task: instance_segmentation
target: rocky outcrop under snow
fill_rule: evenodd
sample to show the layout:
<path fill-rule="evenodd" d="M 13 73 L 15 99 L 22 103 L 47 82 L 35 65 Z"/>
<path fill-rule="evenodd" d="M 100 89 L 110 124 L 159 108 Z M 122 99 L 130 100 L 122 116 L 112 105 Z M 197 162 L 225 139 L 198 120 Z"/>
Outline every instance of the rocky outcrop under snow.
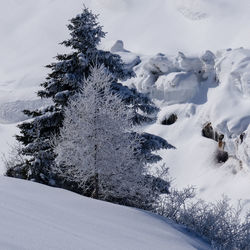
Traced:
<path fill-rule="evenodd" d="M 250 204 L 248 191 L 250 187 L 249 181 L 250 175 L 250 60 L 250 50 L 240 48 L 233 50 L 229 49 L 215 53 L 207 51 L 200 56 L 191 57 L 179 52 L 177 56 L 171 56 L 160 53 L 154 56 L 140 56 L 141 63 L 134 67 L 137 77 L 128 81 L 126 84 L 137 87 L 141 91 L 150 95 L 160 108 L 157 123 L 147 126 L 145 130 L 168 139 L 177 149 L 172 152 L 162 152 L 163 157 L 168 166 L 177 186 L 195 185 L 199 190 L 200 196 L 212 200 L 219 198 L 224 193 L 236 201 L 241 198 L 244 204 Z M 218 136 L 218 139 L 202 137 L 202 129 L 209 123 Z M 173 113 L 179 118 L 170 126 L 163 125 Z M 223 160 L 218 160 L 218 155 L 223 154 Z"/>

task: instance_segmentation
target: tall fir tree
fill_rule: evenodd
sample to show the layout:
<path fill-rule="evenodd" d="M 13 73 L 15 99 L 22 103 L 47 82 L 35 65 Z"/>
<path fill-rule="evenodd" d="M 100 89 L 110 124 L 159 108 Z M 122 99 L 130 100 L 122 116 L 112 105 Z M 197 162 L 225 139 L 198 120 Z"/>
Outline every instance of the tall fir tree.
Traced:
<path fill-rule="evenodd" d="M 158 179 L 151 175 L 147 160 L 141 153 L 141 145 L 143 138 L 138 134 L 131 133 L 135 127 L 132 120 L 133 116 L 131 110 L 128 110 L 121 99 L 117 95 L 110 92 L 111 78 L 107 73 L 103 66 L 97 66 L 92 69 L 89 77 L 84 82 L 84 91 L 81 91 L 71 98 L 67 107 L 65 107 L 64 114 L 65 118 L 59 135 L 55 138 L 54 143 L 56 156 L 55 172 L 65 180 L 76 184 L 79 190 L 83 194 L 97 199 L 101 199 L 127 205 L 143 208 L 149 208 L 158 198 L 162 191 L 159 187 Z M 166 192 L 169 186 L 169 182 L 161 180 Z"/>
<path fill-rule="evenodd" d="M 63 41 L 62 44 L 72 49 L 72 53 L 56 55 L 57 61 L 46 66 L 52 70 L 48 75 L 45 82 L 41 84 L 44 89 L 37 93 L 42 98 L 52 98 L 53 104 L 43 109 L 33 111 L 25 110 L 24 113 L 33 119 L 18 125 L 21 135 L 16 136 L 17 140 L 23 144 L 22 154 L 26 157 L 25 162 L 21 162 L 7 169 L 6 175 L 19 178 L 29 179 L 46 184 L 53 185 L 59 185 L 60 181 L 52 173 L 51 168 L 54 164 L 55 160 L 55 156 L 51 144 L 51 139 L 54 135 L 59 133 L 64 118 L 63 109 L 67 106 L 69 98 L 78 92 L 82 87 L 82 83 L 89 75 L 91 67 L 96 64 L 100 65 L 103 64 L 112 78 L 111 91 L 117 94 L 129 108 L 133 110 L 133 119 L 135 123 L 147 122 L 152 120 L 151 115 L 158 110 L 147 96 L 125 86 L 118 82 L 118 80 L 125 80 L 135 75 L 133 71 L 126 68 L 119 55 L 98 49 L 101 39 L 106 36 L 97 20 L 98 16 L 93 14 L 88 8 L 84 8 L 81 14 L 70 20 L 68 27 L 70 34 L 70 39 Z M 145 133 L 141 136 L 145 138 L 142 146 L 144 154 L 153 162 L 158 161 L 160 158 L 152 153 L 152 150 L 156 150 L 162 148 L 168 148 L 169 144 L 162 138 Z"/>

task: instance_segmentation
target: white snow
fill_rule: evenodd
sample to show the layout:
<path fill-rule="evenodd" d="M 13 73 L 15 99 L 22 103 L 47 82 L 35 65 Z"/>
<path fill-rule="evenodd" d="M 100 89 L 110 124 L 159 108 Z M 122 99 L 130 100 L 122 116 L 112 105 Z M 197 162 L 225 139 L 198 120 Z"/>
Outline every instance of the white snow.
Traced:
<path fill-rule="evenodd" d="M 160 93 L 167 104 L 185 103 L 193 100 L 194 97 L 198 94 L 199 90 L 199 84 L 197 80 L 197 78 L 195 74 L 191 72 L 176 72 L 166 75 L 160 76 L 156 82 L 155 84 L 157 89 L 159 93 L 160 96 Z"/>
<path fill-rule="evenodd" d="M 175 54 L 180 50 L 186 53 L 200 53 L 208 49 L 215 51 L 222 48 L 249 46 L 250 34 L 248 24 L 250 20 L 250 5 L 248 0 L 167 0 L 157 0 L 153 1 L 147 0 L 85 0 L 84 3 L 99 14 L 100 23 L 104 26 L 104 30 L 108 32 L 107 38 L 103 43 L 104 48 L 110 46 L 117 40 L 124 40 L 129 50 L 145 54 L 154 54 L 159 52 Z M 74 0 L 73 4 L 71 0 L 24 0 L 9 0 L 0 2 L 0 31 L 1 41 L 0 52 L 1 56 L 0 65 L 0 103 L 14 101 L 25 98 L 27 99 L 34 98 L 39 84 L 43 81 L 47 71 L 42 67 L 49 63 L 56 54 L 64 51 L 63 47 L 58 44 L 68 37 L 67 25 L 69 19 L 79 13 L 83 5 L 83 0 Z"/>
<path fill-rule="evenodd" d="M 7 250 L 26 250 L 30 249 L 43 250 L 73 250 L 77 249 L 88 250 L 118 250 L 134 250 L 142 249 L 145 250 L 164 249 L 183 250 L 200 249 L 202 250 L 211 249 L 205 242 L 166 219 L 156 215 L 141 210 L 120 206 L 105 202 L 95 200 L 81 196 L 71 192 L 21 180 L 4 177 L 0 177 L 0 192 L 1 196 L 0 209 L 1 226 L 0 229 L 0 248 Z"/>
<path fill-rule="evenodd" d="M 139 90 L 149 93 L 161 109 L 158 120 L 155 124 L 146 126 L 146 131 L 164 137 L 178 149 L 161 152 L 165 162 L 170 168 L 170 173 L 174 180 L 173 184 L 180 188 L 193 184 L 197 188 L 198 196 L 206 200 L 213 201 L 220 199 L 223 194 L 227 195 L 236 206 L 239 199 L 244 207 L 243 212 L 250 208 L 250 146 L 249 142 L 250 124 L 249 72 L 250 62 L 250 51 L 246 49 L 236 49 L 234 50 L 221 50 L 215 55 L 208 51 L 200 57 L 189 57 L 180 52 L 176 57 L 164 56 L 165 60 L 157 60 L 158 66 L 155 62 L 155 57 L 142 57 L 142 63 L 135 67 L 137 78 L 126 82 L 137 86 Z M 209 121 L 217 133 L 224 135 L 225 149 L 229 155 L 228 161 L 224 163 L 217 163 L 215 157 L 219 142 L 202 137 L 202 129 Z M 176 114 L 178 118 L 175 124 L 168 126 L 159 124 L 164 119 L 172 114 Z M 175 65 L 170 69 L 166 66 L 164 71 L 154 70 L 166 65 L 166 60 L 169 65 Z"/>

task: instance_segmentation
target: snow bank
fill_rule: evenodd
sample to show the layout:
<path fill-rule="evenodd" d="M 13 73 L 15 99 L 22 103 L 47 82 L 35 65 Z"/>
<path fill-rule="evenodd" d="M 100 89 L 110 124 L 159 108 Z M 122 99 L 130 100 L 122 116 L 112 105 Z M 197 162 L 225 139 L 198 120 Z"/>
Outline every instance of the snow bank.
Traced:
<path fill-rule="evenodd" d="M 142 249 L 146 250 L 163 249 L 174 249 L 178 250 L 199 249 L 211 249 L 205 242 L 187 232 L 182 228 L 161 217 L 141 210 L 124 207 L 88 198 L 60 189 L 53 188 L 35 183 L 4 177 L 0 177 L 0 183 L 1 201 L 0 208 L 1 225 L 0 234 L 0 243 L 1 249 L 11 250 L 30 249 L 42 250 L 49 249 L 57 250 L 82 249 L 90 250 L 105 249 L 109 250 L 124 249 Z"/>
<path fill-rule="evenodd" d="M 167 104 L 186 103 L 193 100 L 194 97 L 198 94 L 199 90 L 199 83 L 198 83 L 196 75 L 194 73 L 180 72 L 171 73 L 167 75 L 161 76 L 158 79 L 155 84 L 159 94 L 158 95 L 158 99 L 162 98 Z"/>
<path fill-rule="evenodd" d="M 165 104 L 188 103 L 200 104 L 206 102 L 206 96 L 209 87 L 216 85 L 215 80 L 215 71 L 214 67 L 215 61 L 215 56 L 211 51 L 207 51 L 200 57 L 202 58 L 186 56 L 180 51 L 176 57 L 170 56 L 168 57 L 164 54 L 160 53 L 154 56 L 141 57 L 142 63 L 134 68 L 137 75 L 137 79 L 132 79 L 127 82 L 127 84 L 135 85 L 142 92 L 150 94 L 153 99 L 163 100 Z M 123 61 L 126 62 L 126 57 Z M 132 52 L 127 54 L 133 54 Z M 123 58 L 122 53 L 121 56 Z"/>
<path fill-rule="evenodd" d="M 245 139 L 247 139 L 248 132 L 250 128 L 250 76 L 248 72 L 250 71 L 250 50 L 242 49 L 223 51 L 218 54 L 216 62 L 216 72 L 219 82 L 219 84 L 217 88 L 210 90 L 208 102 L 204 105 L 203 112 L 207 115 L 206 119 L 210 119 L 216 129 L 225 135 L 226 149 L 232 156 L 238 158 L 238 164 L 243 168 L 248 168 L 250 171 L 249 158 L 250 156 L 249 143 L 247 147 Z"/>
<path fill-rule="evenodd" d="M 248 0 L 212 0 L 208 1 L 200 0 L 159 0 L 155 1 L 135 0 L 85 0 L 84 3 L 100 15 L 100 23 L 104 26 L 104 30 L 108 32 L 107 37 L 102 46 L 106 48 L 117 40 L 121 39 L 125 41 L 129 49 L 144 54 L 153 54 L 160 51 L 166 53 L 175 54 L 180 50 L 186 53 L 199 53 L 204 50 L 209 49 L 215 51 L 222 48 L 248 46 L 250 37 L 248 29 L 250 6 Z M 31 1 L 10 0 L 0 2 L 0 33 L 1 39 L 0 52 L 1 56 L 0 65 L 0 103 L 4 100 L 7 102 L 34 97 L 39 85 L 45 78 L 47 71 L 41 67 L 50 63 L 55 54 L 64 52 L 64 48 L 58 44 L 69 36 L 66 26 L 69 19 L 78 14 L 82 7 L 83 0 L 74 0 L 74 4 L 69 0 L 43 0 Z"/>
<path fill-rule="evenodd" d="M 161 152 L 165 162 L 170 168 L 170 174 L 176 180 L 172 183 L 178 187 L 193 185 L 197 187 L 198 196 L 206 200 L 214 201 L 220 199 L 223 194 L 228 195 L 235 205 L 241 199 L 245 212 L 250 206 L 249 188 L 250 168 L 250 145 L 249 141 L 250 127 L 250 100 L 249 91 L 250 51 L 245 49 L 222 50 L 215 54 L 208 50 L 199 57 L 187 56 L 180 52 L 176 57 L 160 54 L 153 56 L 141 56 L 141 63 L 135 67 L 137 78 L 127 82 L 128 85 L 135 85 L 138 89 L 151 95 L 161 110 L 158 117 L 158 122 L 145 128 L 146 132 L 159 135 L 166 139 L 178 149 L 167 152 Z M 203 138 L 202 129 L 207 123 L 211 123 L 214 133 L 224 136 L 221 146 L 215 139 Z M 224 163 L 217 163 L 216 158 L 217 151 L 222 149 L 228 153 L 229 159 Z M 173 114 L 177 116 L 176 122 L 170 126 L 161 125 L 161 122 Z"/>
<path fill-rule="evenodd" d="M 3 123 L 15 123 L 23 121 L 28 119 L 28 115 L 27 117 L 23 112 L 23 110 L 34 110 L 39 109 L 42 107 L 46 107 L 51 104 L 51 100 L 41 99 L 37 99 L 35 100 L 22 100 L 0 104 L 0 122 Z"/>

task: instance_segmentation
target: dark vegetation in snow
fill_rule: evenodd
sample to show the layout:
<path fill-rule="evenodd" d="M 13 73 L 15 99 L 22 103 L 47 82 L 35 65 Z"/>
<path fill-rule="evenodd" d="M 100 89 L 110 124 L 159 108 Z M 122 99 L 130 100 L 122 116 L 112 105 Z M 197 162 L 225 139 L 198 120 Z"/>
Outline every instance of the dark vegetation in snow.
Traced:
<path fill-rule="evenodd" d="M 186 188 L 181 191 L 170 189 L 170 193 L 163 198 L 158 205 L 157 210 L 156 208 L 157 213 L 173 220 L 177 223 L 186 226 L 188 230 L 192 230 L 206 239 L 210 241 L 214 249 L 224 249 L 222 250 L 235 249 L 239 250 L 246 249 L 250 249 L 250 213 L 247 214 L 243 222 L 240 217 L 241 205 L 236 209 L 230 206 L 229 199 L 226 197 L 219 201 L 214 203 L 209 203 L 202 200 L 194 201 L 195 191 L 192 187 L 190 188 Z"/>
<path fill-rule="evenodd" d="M 121 84 L 118 80 L 125 80 L 135 75 L 131 67 L 127 67 L 122 61 L 120 56 L 111 52 L 98 49 L 101 39 L 105 37 L 105 33 L 102 29 L 97 20 L 98 16 L 93 14 L 88 8 L 84 8 L 82 13 L 71 19 L 68 28 L 70 32 L 70 38 L 62 42 L 63 45 L 72 49 L 72 52 L 65 54 L 57 54 L 56 61 L 47 66 L 51 71 L 48 75 L 45 82 L 40 85 L 44 88 L 37 93 L 39 97 L 52 101 L 51 105 L 41 109 L 31 110 L 25 110 L 24 113 L 33 119 L 24 122 L 18 125 L 21 134 L 16 136 L 17 140 L 23 145 L 20 152 L 23 157 L 22 161 L 14 161 L 14 164 L 9 163 L 6 174 L 8 176 L 31 180 L 49 185 L 61 187 L 72 190 L 79 193 L 84 193 L 73 180 L 67 181 L 53 171 L 56 155 L 52 144 L 53 138 L 59 134 L 62 127 L 65 116 L 65 109 L 68 105 L 70 100 L 76 96 L 80 91 L 84 92 L 84 80 L 88 78 L 92 67 L 96 65 L 104 65 L 106 73 L 111 75 L 111 84 L 109 88 L 110 94 L 118 96 L 127 109 L 132 115 L 131 119 L 135 125 L 147 122 L 151 122 L 155 119 L 158 109 L 147 95 L 139 92 L 134 88 L 130 88 Z M 154 163 L 162 159 L 161 157 L 153 152 L 162 148 L 173 148 L 165 139 L 152 135 L 132 132 L 131 136 L 140 137 L 140 155 L 149 163 Z"/>

